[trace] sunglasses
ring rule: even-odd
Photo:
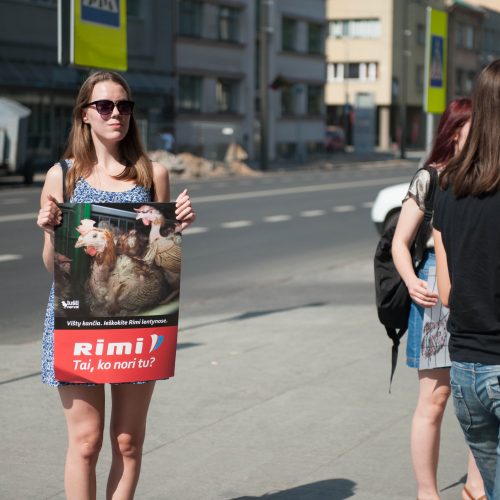
[[[115,107],[115,105],[118,110],[119,114],[124,115],[131,115],[133,111],[134,105],[133,101],[126,100],[114,101],[104,99],[102,100],[97,100],[89,103],[84,106],[87,107],[94,105],[98,113],[102,116],[108,116],[112,114]]]

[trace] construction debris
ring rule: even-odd
[[[231,143],[227,149],[224,161],[214,161],[188,153],[180,153],[176,155],[164,150],[157,150],[148,152],[150,159],[163,165],[174,175],[185,178],[208,177],[230,176],[234,175],[243,176],[257,176],[262,174],[254,170],[245,163],[248,156],[245,150],[239,145],[235,143]]]

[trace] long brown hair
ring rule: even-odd
[[[440,178],[440,183],[443,188],[451,186],[456,197],[475,196],[488,193],[493,193],[500,190],[500,149],[499,145],[500,131],[500,60],[496,60],[483,69],[477,79],[472,100],[472,112],[470,132],[462,150],[447,166]]]
[[[131,90],[124,78],[117,73],[109,71],[97,71],[89,76],[82,85],[77,96],[72,116],[72,125],[68,141],[68,145],[62,158],[74,160],[72,167],[68,172],[64,188],[68,198],[73,191],[76,181],[81,177],[87,177],[91,174],[96,158],[96,153],[91,134],[90,125],[83,122],[82,115],[83,110],[90,100],[94,88],[97,83],[107,81],[112,81],[120,85],[126,92],[128,99],[132,99]],[[129,121],[129,126],[127,134],[119,143],[120,161],[126,165],[123,172],[114,178],[120,180],[133,180],[140,185],[151,189],[153,183],[152,164],[147,156],[141,141],[133,113]]]

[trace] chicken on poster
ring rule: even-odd
[[[180,224],[175,220],[175,203],[135,203],[119,204],[65,203],[59,205],[63,213],[63,223],[55,231],[54,284],[54,365],[56,379],[63,382],[84,383],[118,383],[164,379],[174,376],[179,304],[181,257],[181,241]]]

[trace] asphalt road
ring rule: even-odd
[[[269,173],[262,176],[203,180],[180,182],[173,179],[172,196],[188,186],[198,214],[196,225],[186,232],[183,242],[183,261],[181,303],[181,318],[187,315],[191,318],[213,312],[238,315],[273,309],[293,308],[295,303],[307,301],[302,289],[280,296],[268,296],[265,291],[268,284],[286,280],[297,267],[311,268],[313,273],[315,260],[331,258],[332,264],[355,259],[360,250],[376,244],[377,235],[370,219],[370,207],[379,189],[409,179],[414,167],[394,166],[365,168],[355,167],[332,171],[316,170],[295,170]],[[40,338],[44,312],[51,279],[41,263],[41,234],[34,224],[41,187],[36,185],[31,187],[10,186],[0,189],[0,344],[17,344],[30,342]],[[346,287],[334,297],[329,290],[328,300],[361,304],[374,299],[354,285]],[[250,303],[242,303],[237,293],[250,288],[255,290]]]

